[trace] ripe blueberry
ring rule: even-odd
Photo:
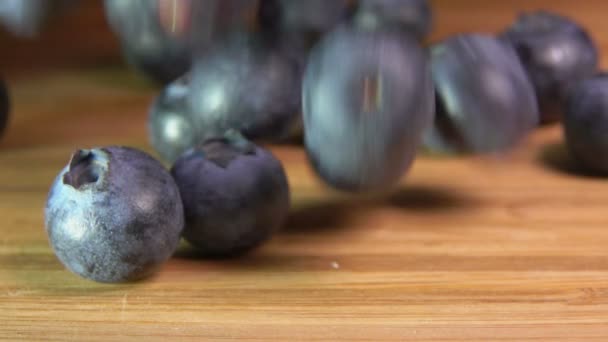
[[[193,121],[188,100],[190,85],[189,73],[167,85],[161,93],[155,100],[150,110],[149,120],[148,124],[150,140],[153,146],[163,159],[172,163],[182,154],[197,143],[199,134]]]
[[[427,35],[430,29],[432,18],[431,8],[427,0],[360,0],[357,11],[357,20],[366,21],[371,21],[379,25],[394,25],[399,26],[421,38]]]
[[[200,130],[202,139],[222,134],[229,129],[237,130],[250,139],[261,139],[282,140],[287,138],[300,117],[300,108],[301,70],[297,62],[274,49],[270,49],[263,40],[251,34],[239,33],[231,36],[220,43],[201,59],[196,62],[193,68],[190,101],[194,119]]]
[[[598,63],[598,52],[590,36],[580,25],[568,18],[552,13],[544,11],[539,11],[521,15],[518,19],[507,31],[503,33],[503,37],[514,46],[534,85],[538,98],[541,114],[541,120],[546,123],[558,120],[562,113],[569,89],[584,79],[592,76],[596,72]]]
[[[51,245],[60,261],[73,272],[85,278],[101,282],[120,282],[137,280],[152,274],[170,257],[178,245],[184,222],[183,209],[178,189],[170,174],[158,162],[148,155],[135,149],[120,147],[108,147],[99,149],[81,150],[74,153],[68,165],[59,173],[52,186],[48,197],[45,214],[46,229]]]
[[[348,25],[344,25],[325,36],[311,53],[303,84],[304,133],[307,152],[313,166],[322,179],[337,189],[353,191],[382,190],[396,183],[412,163],[423,132],[432,121],[434,106],[434,92],[426,53],[413,37],[398,30],[378,30]]]
[[[521,64],[512,48],[491,36],[477,34],[457,35],[433,46],[431,50],[432,72],[437,94],[437,112],[434,126],[425,137],[427,146],[434,150],[486,153],[496,152],[510,147],[515,144],[538,124],[538,110],[534,90]]]
[[[209,139],[186,153],[176,162],[171,171],[180,190],[184,205],[186,224],[184,232],[185,239],[207,256],[231,256],[245,252],[261,244],[280,228],[286,218],[289,207],[289,190],[287,180],[281,163],[268,151],[252,144],[235,131],[229,131],[223,136]]]
[[[567,107],[564,116],[564,126],[567,143],[572,155],[586,168],[592,171],[608,174],[608,74],[601,74],[582,82],[575,88],[567,102]]]

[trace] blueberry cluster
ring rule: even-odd
[[[121,146],[77,151],[56,179],[49,194],[46,210],[46,227],[52,245],[59,259],[71,270],[84,277],[103,282],[132,281],[150,275],[173,254],[182,236],[208,258],[243,254],[267,240],[284,224],[289,210],[289,186],[282,164],[269,152],[251,141],[284,141],[302,133],[310,163],[318,175],[333,188],[353,192],[383,191],[394,187],[411,166],[421,145],[442,152],[495,153],[512,148],[537,126],[563,117],[567,140],[575,157],[588,167],[608,173],[608,113],[608,75],[597,74],[598,53],[588,33],[572,20],[543,11],[522,15],[509,29],[497,36],[488,34],[459,34],[425,48],[423,44],[433,18],[426,0],[182,0],[105,0],[109,24],[120,37],[129,63],[166,86],[149,109],[150,141],[161,157],[173,165],[169,173],[159,162],[143,152]],[[0,120],[6,100],[0,91]]]

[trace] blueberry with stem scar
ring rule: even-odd
[[[51,187],[46,206],[45,215],[46,230],[52,247],[59,260],[71,271],[87,279],[109,283],[133,281],[152,275],[172,255],[179,243],[184,223],[183,208],[178,189],[172,177],[159,162],[143,152],[126,147],[108,147],[88,150],[79,150],[74,153],[69,163],[59,174]]]
[[[434,91],[426,53],[412,36],[397,29],[380,29],[349,25],[345,25],[328,34],[312,51],[304,78],[303,89],[304,132],[307,153],[315,170],[324,181],[337,189],[349,191],[369,191],[384,190],[394,185],[411,166],[424,131],[432,121],[434,109]]]
[[[604,174],[608,174],[608,74],[601,74],[582,82],[574,89],[568,101],[563,123],[567,144],[572,155],[585,169]]]
[[[501,37],[514,46],[533,83],[539,102],[542,123],[548,123],[556,121],[562,116],[569,90],[579,82],[594,75],[598,66],[598,51],[591,38],[585,29],[571,19],[546,11],[539,11],[530,13],[522,14],[510,28]]]
[[[184,205],[186,224],[183,237],[203,254],[210,257],[224,257],[237,255],[251,250],[270,238],[283,225],[288,213],[290,200],[288,182],[281,163],[268,151],[251,143],[235,131],[229,131],[223,136],[210,138],[188,152],[178,159],[171,171],[180,190]]]
[[[463,34],[448,39],[431,47],[432,72],[437,95],[437,113],[434,126],[426,134],[425,143],[431,150],[445,152],[493,153],[502,151],[513,146],[538,125],[538,109],[534,90],[520,62],[512,48],[493,37],[480,34]]]

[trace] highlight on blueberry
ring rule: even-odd
[[[71,271],[87,279],[107,283],[134,281],[151,275],[169,258],[178,246],[184,223],[183,208],[178,189],[172,177],[159,162],[143,152],[127,147],[108,147],[75,151],[68,165],[57,176],[49,192],[45,212],[46,231],[51,245],[57,257]]]
[[[432,121],[434,109],[434,91],[426,53],[412,36],[401,31],[344,25],[324,37],[311,53],[303,84],[303,101],[305,144],[309,158],[318,175],[326,182],[337,189],[349,191],[365,191],[384,190],[397,183],[413,162],[423,132]]]
[[[223,257],[237,255],[251,250],[270,238],[274,232],[280,229],[286,219],[290,205],[289,188],[286,176],[281,163],[268,151],[251,143],[236,131],[230,130],[225,135],[211,138],[187,152],[173,166],[171,172],[180,190],[184,206],[186,224],[183,237],[204,255],[211,257]]]
[[[356,14],[357,20],[369,22],[370,25],[379,25],[398,26],[412,33],[420,39],[424,38],[430,31],[432,19],[432,13],[431,8],[427,0],[359,0]]]
[[[509,42],[514,46],[534,85],[539,101],[542,122],[549,123],[558,120],[562,114],[569,90],[579,82],[594,75],[598,66],[598,51],[593,41],[584,28],[571,19],[557,14],[545,11],[539,11],[522,14],[512,26],[502,34],[502,38]]]
[[[434,124],[425,137],[426,147],[434,151],[450,152],[494,153],[507,149],[516,144],[537,126],[539,120],[538,107],[533,87],[513,49],[508,45],[491,36],[479,34],[465,34],[455,36],[431,47],[432,72],[436,90],[437,111]]]
[[[6,128],[8,121],[9,116],[10,104],[9,96],[7,88],[3,80],[0,78],[0,137],[2,136]]]
[[[603,73],[582,82],[573,90],[568,100],[563,122],[566,140],[570,152],[581,165],[588,170],[608,175],[608,74]]]
[[[164,160],[172,163],[188,149],[195,145],[199,139],[199,133],[193,120],[189,105],[190,76],[188,74],[178,79],[166,86],[159,96],[155,99],[150,110],[148,125],[149,136],[152,145],[159,154]]]
[[[261,37],[244,32],[234,34],[215,46],[202,58],[196,62],[191,73],[192,80],[191,84],[190,103],[194,119],[201,133],[201,139],[219,135],[229,129],[238,130],[249,139],[258,139],[280,141],[288,138],[301,117],[301,102],[300,95],[302,71],[296,60],[273,48]]]

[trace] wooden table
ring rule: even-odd
[[[251,340],[412,340],[473,341],[505,340],[556,341],[608,341],[608,180],[578,174],[564,151],[559,127],[541,129],[520,148],[506,156],[491,158],[420,158],[395,194],[384,198],[352,198],[329,191],[316,180],[306,164],[302,148],[293,145],[272,148],[285,163],[292,189],[293,205],[291,217],[284,231],[254,253],[232,261],[200,261],[185,245],[155,278],[132,285],[104,285],[82,280],[64,269],[49,249],[43,225],[43,209],[49,184],[75,148],[109,144],[124,144],[151,150],[147,143],[145,122],[149,103],[157,90],[136,76],[109,62],[117,60],[116,45],[105,28],[83,28],[84,34],[99,37],[100,44],[71,49],[55,47],[62,35],[73,33],[75,24],[86,24],[82,16],[71,14],[59,28],[54,28],[37,42],[18,42],[3,35],[0,42],[14,47],[3,52],[14,102],[12,125],[0,145],[0,340],[114,340],[151,336],[153,341],[174,338],[188,340],[241,338]],[[604,51],[608,42],[607,1],[516,1],[436,1],[438,27],[434,39],[462,30],[495,31],[509,23],[517,9],[546,6],[572,15],[587,25]],[[88,2],[83,11],[92,23],[102,23],[97,2]],[[76,35],[71,42],[92,39]],[[37,61],[34,70],[27,63]]]

